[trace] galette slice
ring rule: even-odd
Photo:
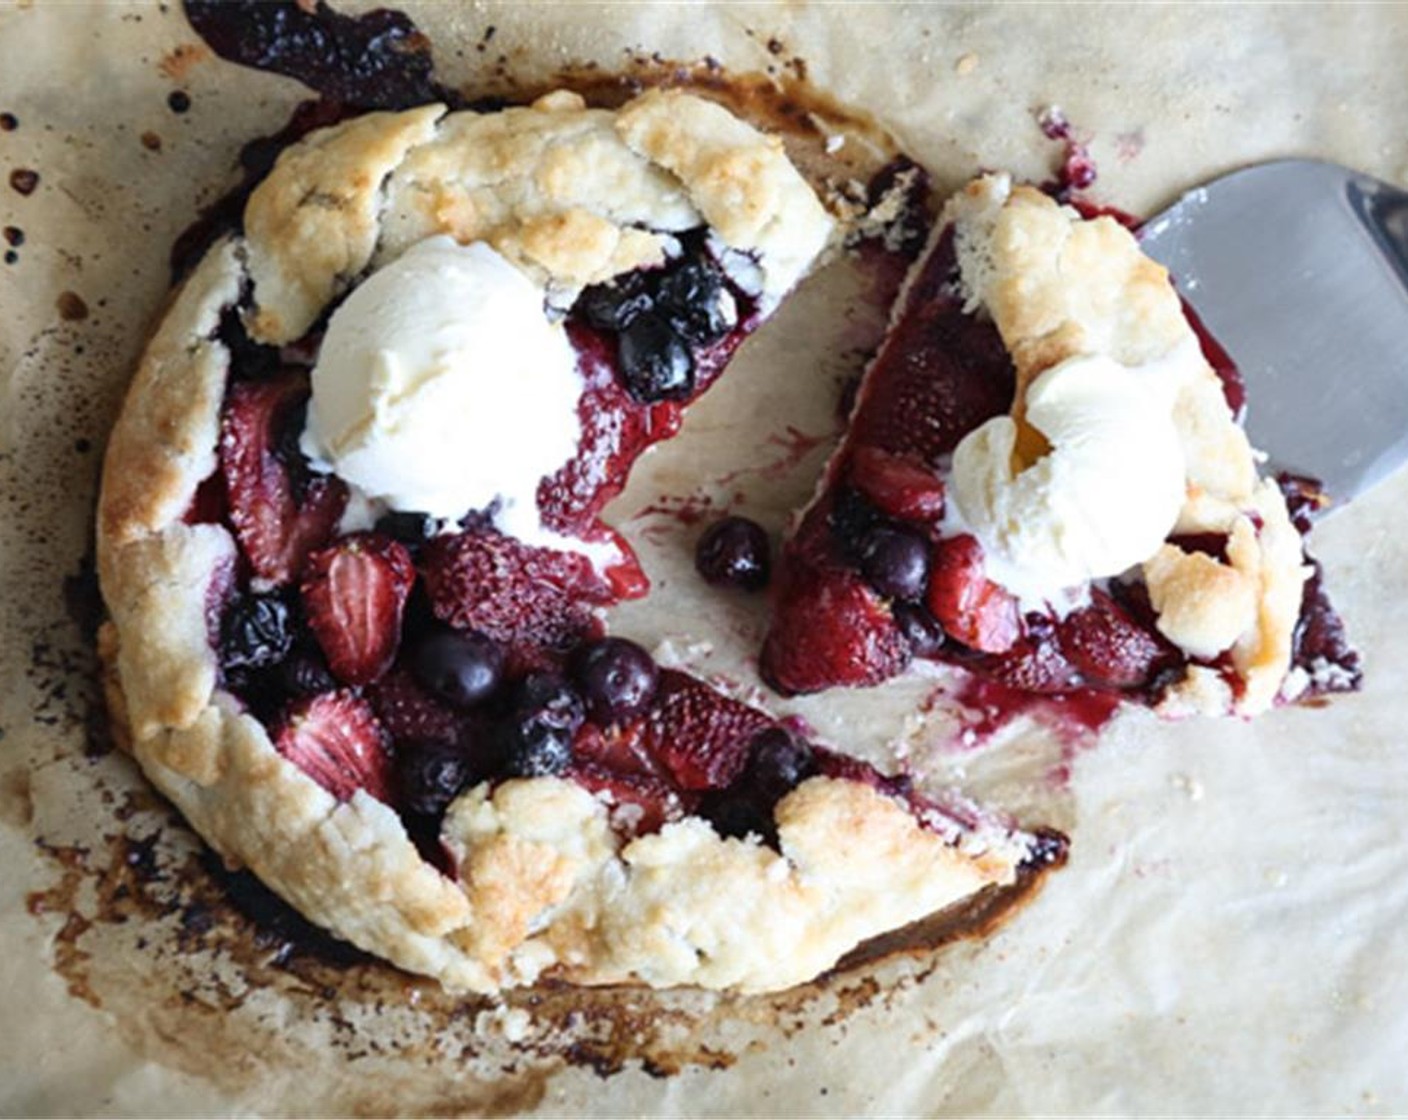
[[[1277,702],[1358,685],[1358,663],[1303,551],[1308,485],[1264,479],[1228,399],[1241,388],[1218,377],[1165,271],[1141,253],[1134,235],[1111,216],[1087,215],[1000,174],[977,179],[951,201],[899,299],[887,334],[860,388],[846,437],[828,465],[822,486],[785,544],[761,668],[784,694],[877,683],[899,673],[916,657],[947,661],[1029,693],[1109,690],[1169,712],[1258,714]]]
[[[248,201],[243,228],[212,247],[181,288],[145,353],[109,446],[99,521],[99,568],[111,618],[102,639],[112,709],[143,769],[222,856],[247,866],[311,919],[369,951],[456,988],[489,992],[546,978],[772,990],[815,976],[864,940],[986,891],[1021,890],[1062,857],[1064,841],[878,774],[625,642],[602,637],[600,605],[644,589],[629,549],[596,520],[640,451],[673,431],[683,405],[718,375],[733,347],[779,302],[826,243],[833,223],[777,143],[715,104],[682,93],[649,93],[610,113],[563,94],[499,113],[445,112],[437,106],[353,118],[293,145]]]

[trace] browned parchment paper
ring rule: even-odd
[[[1258,722],[1162,725],[1140,712],[1119,717],[1095,749],[1072,751],[1030,726],[969,750],[948,745],[952,719],[914,713],[942,681],[918,676],[871,692],[792,703],[821,733],[1069,830],[1073,861],[992,939],[954,944],[933,958],[876,966],[775,998],[536,992],[498,1005],[458,1000],[368,962],[340,963],[290,947],[286,928],[246,920],[200,861],[198,848],[120,756],[90,744],[94,696],[79,574],[104,436],[167,281],[166,254],[174,235],[228,184],[239,144],[280,125],[302,92],[294,82],[228,67],[201,49],[176,6],[45,2],[0,8],[1,129],[0,224],[23,232],[0,276],[0,1113],[141,1115],[458,1113],[623,1114],[1408,1113],[1408,889],[1404,876],[1408,759],[1399,725],[1408,709],[1408,476],[1400,476],[1319,528],[1314,544],[1369,670],[1366,691],[1325,708],[1278,711]],[[1295,153],[1340,160],[1398,182],[1408,181],[1408,7],[954,6],[851,4],[618,5],[408,3],[451,81],[483,88],[590,62],[611,70],[653,54],[808,81],[879,119],[950,188],[981,165],[1043,178],[1057,154],[1033,124],[1036,111],[1055,102],[1091,137],[1104,199],[1147,213],[1199,180],[1247,161]],[[694,527],[657,509],[735,504],[776,528],[807,489],[833,435],[836,387],[858,364],[867,328],[842,268],[810,285],[743,353],[727,381],[692,412],[681,439],[646,460],[615,511],[656,579],[652,600],[620,610],[615,625],[700,671],[750,681],[762,605],[703,591],[688,569]],[[167,104],[176,89],[192,99],[184,114]]]

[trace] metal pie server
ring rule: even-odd
[[[1269,455],[1271,469],[1318,478],[1337,507],[1376,484],[1408,460],[1408,192],[1332,163],[1287,159],[1242,169],[1190,192],[1144,225],[1139,235],[1145,252],[1168,268],[1188,302],[1239,367],[1247,387],[1246,427],[1253,445]]]

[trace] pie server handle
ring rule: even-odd
[[[1247,388],[1246,426],[1253,445],[1268,455],[1270,468],[1318,479],[1337,505],[1349,501],[1396,470],[1408,457],[1408,192],[1332,163],[1297,159],[1265,163],[1231,173],[1190,192],[1144,225],[1139,236],[1146,252],[1169,269],[1185,298],[1239,367]]]

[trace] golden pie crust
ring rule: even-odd
[[[252,287],[248,331],[270,344],[295,340],[361,275],[431,233],[486,240],[553,289],[565,292],[658,259],[671,232],[707,223],[727,246],[758,259],[762,303],[779,300],[828,244],[834,224],[779,144],[718,106],[681,92],[650,92],[611,115],[564,93],[498,114],[448,113],[438,106],[360,117],[311,135],[286,151],[247,205],[243,233],[215,244],[176,293],[137,370],[106,455],[98,522],[99,575],[111,616],[100,636],[111,708],[121,736],[152,781],[228,862],[245,865],[307,917],[369,952],[456,989],[489,992],[551,976],[588,984],[628,981],[757,991],[784,987],[821,973],[857,943],[937,911],[986,887],[1011,884],[1033,852],[1033,837],[999,824],[944,832],[924,827],[901,804],[860,783],[815,777],[784,798],[775,811],[781,850],[719,836],[699,818],[668,824],[657,834],[624,841],[610,827],[608,806],[572,783],[546,777],[470,789],[451,807],[442,832],[459,874],[451,878],[420,858],[395,811],[361,791],[341,803],[276,751],[264,727],[221,687],[209,619],[236,561],[236,545],[224,527],[182,521],[201,482],[215,470],[219,417],[231,357],[215,333],[221,316]]]

